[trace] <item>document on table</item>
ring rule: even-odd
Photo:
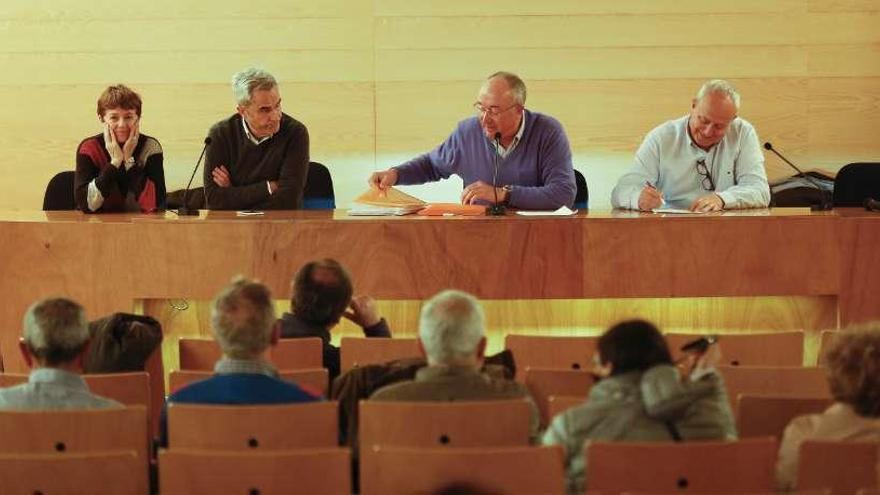
[[[686,209],[675,208],[667,207],[662,207],[650,210],[654,213],[661,214],[691,215],[701,215],[707,213],[702,211],[693,211]]]
[[[384,207],[368,205],[360,205],[356,204],[346,213],[350,216],[401,216],[415,213],[425,207],[424,206],[416,205],[400,207]]]
[[[538,210],[526,211],[525,210],[517,211],[516,214],[524,216],[570,216],[576,214],[578,210],[572,210],[565,206],[563,206],[558,209],[554,211],[542,211]]]

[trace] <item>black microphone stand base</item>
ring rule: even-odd
[[[486,216],[502,216],[506,215],[507,208],[504,204],[495,204],[491,205],[486,208]]]
[[[199,214],[199,210],[197,209],[192,209],[182,206],[176,210],[177,215],[180,216],[198,216]]]

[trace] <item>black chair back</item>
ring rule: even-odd
[[[303,209],[335,209],[335,197],[331,175],[327,167],[320,163],[310,161],[303,193]]]
[[[583,174],[579,170],[574,170],[576,185],[576,196],[574,204],[574,208],[580,210],[588,209],[589,195],[587,183]]]
[[[840,169],[835,180],[833,196],[834,206],[862,206],[867,198],[872,198],[880,201],[880,163],[851,163]]]
[[[76,210],[74,195],[74,183],[75,171],[62,171],[53,176],[47,185],[44,196],[42,209],[43,211]]]

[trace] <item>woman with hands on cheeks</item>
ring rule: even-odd
[[[154,212],[165,208],[166,193],[164,178],[162,147],[156,139],[140,133],[142,102],[138,94],[124,85],[118,84],[105,89],[97,101],[97,115],[103,133],[84,139],[78,146],[76,158],[75,187],[74,192],[77,208],[85,212]]]

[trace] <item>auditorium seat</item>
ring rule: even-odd
[[[597,336],[548,336],[509,334],[505,338],[505,348],[513,353],[517,369],[517,379],[523,382],[525,368],[565,369],[570,370],[587,370],[591,368],[591,360],[596,351]]]
[[[780,440],[785,428],[792,419],[798,416],[808,414],[821,413],[834,402],[831,397],[792,397],[768,395],[740,394],[737,399],[737,406],[735,410],[737,423],[737,429],[740,438],[772,436]]]
[[[452,482],[470,483],[484,488],[488,493],[503,493],[507,495],[560,495],[565,494],[562,450],[560,446],[546,447],[486,447],[421,449],[404,447],[383,447],[375,446],[362,453],[360,486],[362,495],[374,495],[428,493]]]
[[[824,368],[817,367],[780,366],[719,366],[718,371],[722,375],[732,410],[735,410],[736,398],[741,394],[801,397],[831,398],[830,391]]]
[[[349,449],[333,447],[312,449],[246,452],[232,452],[204,451],[174,448],[160,451],[158,456],[160,494],[165,495],[211,495],[220,494],[265,495],[276,494],[299,495],[349,495],[351,491],[351,462]]]
[[[270,350],[270,361],[280,370],[319,368],[323,366],[322,342],[317,336],[308,338],[282,339]],[[181,338],[178,345],[181,370],[194,370],[213,371],[216,361],[220,359],[222,355],[219,345],[213,340],[185,338]]]
[[[143,406],[147,412],[147,418],[151,434],[155,435],[158,430],[153,429],[154,423],[158,424],[158,416],[154,416],[160,413],[162,402],[159,403],[158,407],[154,407],[153,398],[151,391],[151,375],[145,372],[127,372],[123,373],[90,374],[81,375],[86,382],[91,392],[97,395],[115,400],[127,406]],[[28,374],[0,374],[0,387],[7,387],[28,381]],[[160,400],[164,402],[164,397]]]
[[[33,454],[0,454],[0,486],[4,495],[35,495],[40,494],[91,495],[97,493],[104,495],[119,495],[146,494],[148,489],[144,482],[144,461],[133,451]]]
[[[328,385],[328,371],[324,368],[316,368],[312,369],[284,370],[279,370],[279,375],[283,380],[294,383],[304,388],[305,390],[319,394],[323,397],[327,397]],[[210,371],[182,370],[174,370],[169,375],[169,380],[170,388],[172,393],[191,383],[209,378],[215,374]]]
[[[418,345],[418,340],[414,338],[380,338],[342,337],[340,344],[340,365],[342,374],[355,367],[371,364],[379,364],[394,360],[406,358],[417,358],[421,357]]]
[[[764,438],[725,442],[591,442],[585,447],[587,489],[607,495],[638,491],[670,492],[741,493],[773,492],[775,488],[775,466],[778,446],[776,440],[771,438]]]
[[[211,405],[172,403],[168,405],[168,444],[171,449],[274,450],[337,446],[338,440],[337,402],[321,402],[273,405]]]
[[[359,438],[361,453],[375,445],[403,447],[436,447],[525,446],[529,444],[530,428],[530,409],[527,399],[512,399],[510,400],[438,402],[409,402],[364,400],[360,401]]]
[[[802,443],[799,451],[797,488],[801,490],[814,489],[831,489],[832,495],[853,495],[860,488],[876,486],[880,480],[880,442],[855,442],[808,440]]]
[[[130,406],[123,408],[83,410],[25,411],[0,411],[0,454],[18,455],[23,454],[47,454],[132,451],[137,455],[139,467],[137,485],[145,490],[148,485],[148,425],[146,408],[142,406]]]
[[[580,370],[549,369],[528,367],[525,371],[523,380],[539,409],[542,427],[546,427],[552,417],[548,410],[548,398],[553,395],[564,396],[581,397],[582,402],[586,398],[594,381],[593,377],[589,372]]]
[[[802,331],[783,332],[736,334],[724,334],[718,336],[722,351],[722,363],[729,366],[803,366],[804,336]],[[665,333],[673,359],[680,359],[684,354],[679,350],[684,344],[700,337],[701,335],[676,333]]]

